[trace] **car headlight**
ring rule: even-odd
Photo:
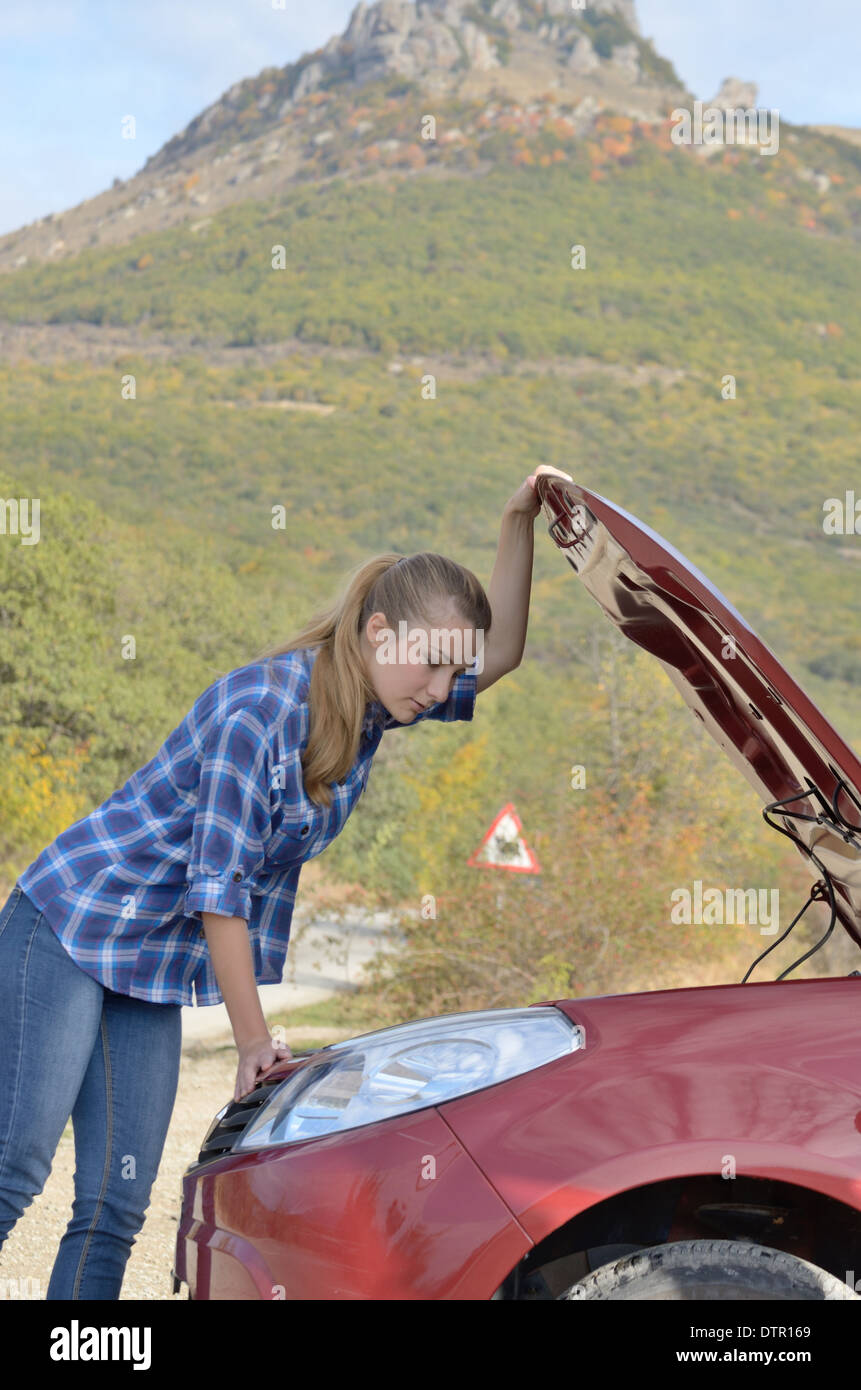
[[[552,1005],[456,1013],[382,1029],[327,1047],[278,1087],[234,1145],[234,1152],[290,1143],[370,1124],[385,1118],[432,1106],[495,1084],[538,1067],[580,1048],[582,1031]]]

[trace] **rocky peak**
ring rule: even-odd
[[[611,81],[678,91],[682,88],[670,64],[659,58],[640,32],[633,0],[593,0],[581,10],[572,8],[571,0],[377,0],[377,4],[358,0],[343,36],[334,36],[323,48],[299,61],[283,112],[310,93],[338,81],[358,85],[396,75],[417,83],[429,91],[489,90],[493,84],[526,97],[551,84],[564,90],[574,81],[606,72]],[[528,92],[530,75],[536,90]]]
[[[273,67],[237,83],[145,163],[143,172],[161,172],[230,135],[242,142],[261,133],[282,134],[284,123],[311,98],[328,93],[358,94],[364,85],[378,81],[404,81],[422,93],[474,100],[497,96],[529,103],[549,92],[593,110],[607,109],[641,120],[658,120],[689,96],[672,67],[641,34],[633,0],[590,0],[580,10],[568,0],[358,0],[343,34],[333,36],[323,47],[282,68]]]

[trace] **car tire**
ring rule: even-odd
[[[803,1259],[772,1248],[740,1241],[702,1239],[682,1241],[646,1248],[600,1267],[559,1294],[556,1301],[587,1299],[612,1300],[803,1300],[854,1300],[860,1297],[845,1282]]]

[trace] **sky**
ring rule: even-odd
[[[147,0],[138,6],[103,0],[0,0],[0,236],[51,212],[63,211],[107,189],[116,177],[129,179],[174,135],[238,81],[267,67],[287,65],[344,30],[355,4],[350,0],[279,0]],[[707,101],[728,75],[757,83],[759,105],[777,109],[787,122],[861,126],[861,90],[856,67],[861,44],[861,2],[854,0],[672,0],[636,0],[641,30],[673,64],[689,90]],[[136,118],[136,139],[122,139],[121,122],[130,113]]]

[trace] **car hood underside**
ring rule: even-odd
[[[813,895],[831,904],[834,914],[861,946],[861,762],[736,610],[685,557],[649,527],[604,498],[575,483],[539,473],[536,484],[553,539],[595,601],[625,636],[656,657],[695,715],[756,790],[768,810],[767,821],[794,839],[815,880]]]

